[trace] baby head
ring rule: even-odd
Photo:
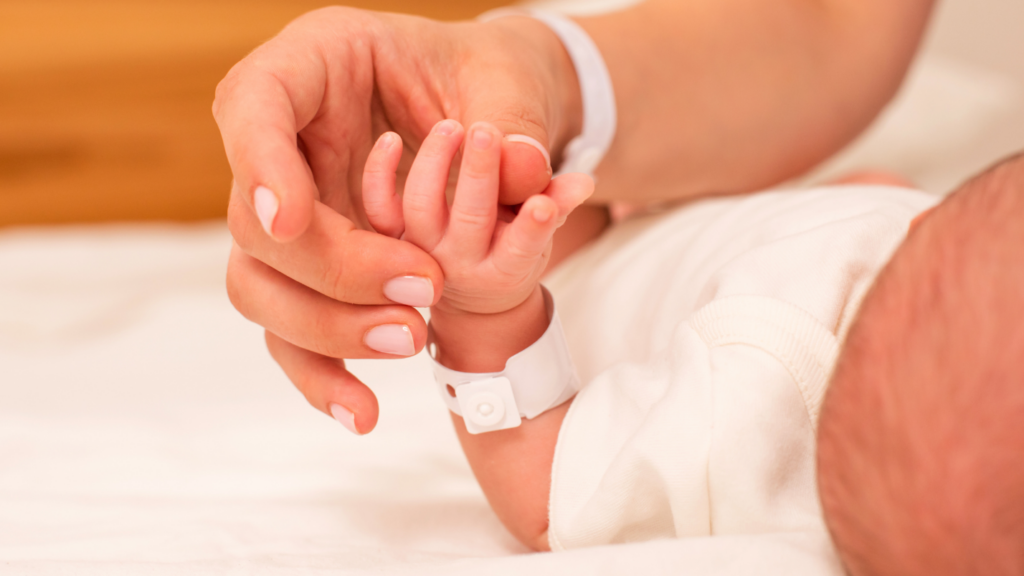
[[[963,186],[918,223],[881,274],[865,301],[842,351],[821,413],[818,454],[819,487],[826,519],[841,557],[852,575],[1024,574],[1024,155],[1003,162]]]

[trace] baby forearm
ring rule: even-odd
[[[547,549],[547,509],[552,462],[559,429],[569,402],[532,419],[524,419],[520,427],[474,435],[467,432],[462,417],[453,414],[452,418],[462,446],[477,479],[496,514],[513,535],[527,546],[539,550]],[[509,358],[531,345],[542,336],[548,325],[543,295],[538,286],[524,303],[513,309],[499,314],[483,315],[433,309],[431,320],[440,361],[446,366],[459,371],[479,373],[501,371]]]
[[[550,549],[547,538],[548,520],[548,502],[555,447],[561,424],[572,401],[563,404],[531,420],[524,419],[519,427],[490,433],[473,435],[467,432],[462,418],[453,414],[452,419],[465,454],[478,481],[493,510],[505,526],[520,542],[534,550],[545,551]]]

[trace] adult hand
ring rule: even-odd
[[[420,18],[333,7],[306,14],[234,67],[218,87],[214,110],[234,177],[228,222],[235,241],[228,269],[228,292],[241,314],[267,328],[268,349],[312,406],[334,416],[356,433],[367,433],[376,424],[378,407],[372,392],[346,370],[341,358],[392,358],[412,355],[426,343],[426,325],[412,306],[430,306],[442,295],[443,277],[436,263],[416,246],[370,231],[359,190],[364,162],[376,137],[387,130],[399,133],[408,146],[403,169],[436,122],[451,117],[466,125],[487,120],[507,135],[502,143],[500,195],[504,204],[516,204],[546,188],[552,171],[545,148],[557,151],[580,130],[579,91],[571,63],[558,40],[544,25],[526,18],[505,18],[488,23],[440,23]]]

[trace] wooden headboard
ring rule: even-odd
[[[308,0],[0,0],[0,226],[121,220],[193,220],[223,217],[231,177],[210,110],[216,85],[232,65],[298,15],[331,2]],[[350,5],[387,11],[414,13],[442,19],[464,19],[507,2],[500,0],[360,0]]]

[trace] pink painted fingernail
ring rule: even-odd
[[[447,119],[436,124],[434,128],[434,132],[440,135],[447,136],[452,135],[456,131],[458,124],[455,120]]]
[[[258,186],[254,192],[254,204],[255,210],[263,228],[267,234],[273,237],[272,228],[279,206],[279,201],[276,195],[269,189],[263,186]]]
[[[378,326],[368,331],[364,338],[364,343],[373,350],[383,353],[406,357],[415,354],[415,347],[411,331],[408,326],[397,324],[388,324]]]
[[[356,428],[355,423],[355,414],[341,405],[332,403],[329,407],[332,416],[348,430],[357,435],[362,435]]]
[[[550,155],[546,148],[537,140],[529,136],[517,134],[506,135],[505,139],[509,142],[525,144],[533,147],[539,151],[544,157],[549,174],[552,172]]]
[[[493,140],[493,137],[489,130],[478,128],[473,131],[472,141],[474,146],[479,149],[487,149],[491,144]]]
[[[434,290],[432,282],[427,278],[415,276],[403,276],[388,281],[384,286],[384,295],[390,300],[396,303],[416,307],[427,307],[433,304],[434,296]]]

